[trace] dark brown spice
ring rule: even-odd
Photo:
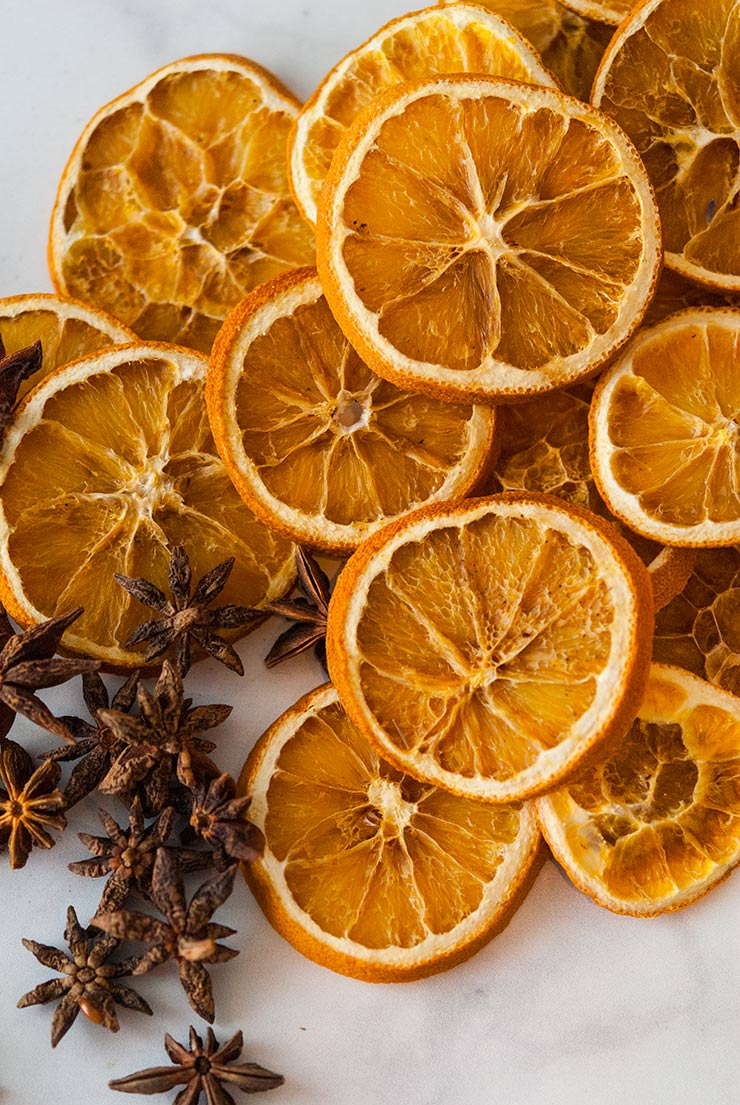
[[[229,774],[223,774],[218,778],[194,788],[189,828],[181,838],[187,842],[198,836],[213,848],[216,868],[223,871],[235,861],[250,862],[259,857],[264,849],[264,837],[260,829],[245,817],[252,800],[237,795],[235,782]]]
[[[265,662],[268,667],[273,667],[311,648],[326,672],[326,633],[328,609],[331,592],[331,583],[312,555],[299,546],[296,550],[297,585],[303,597],[272,602],[266,609],[296,623],[280,635],[266,657]]]
[[[38,341],[7,356],[4,344],[0,336],[0,442],[13,420],[20,385],[42,367],[42,343]]]
[[[0,742],[0,850],[8,849],[11,869],[23,868],[34,846],[49,849],[56,844],[48,829],[63,830],[67,824],[63,813],[64,797],[57,787],[62,771],[56,763],[47,762],[36,768],[27,752],[16,742],[3,738]]]

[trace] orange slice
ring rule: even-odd
[[[290,268],[313,263],[313,241],[289,194],[285,154],[288,133],[300,105],[267,71],[238,56],[214,54],[184,59],[160,69],[96,113],[83,132],[63,173],[52,218],[49,248],[51,275],[58,290],[101,306],[145,338],[172,341],[207,352],[225,315],[245,294],[260,283]]]
[[[740,311],[707,308],[683,311],[642,332],[603,377],[595,393],[590,414],[591,464],[599,490],[611,511],[642,536],[668,544],[688,546],[728,545],[740,542],[740,438],[736,420],[740,415]]]
[[[554,392],[525,403],[499,408],[497,436],[498,457],[490,484],[490,491],[535,491],[553,494],[567,501],[590,509],[616,526],[635,549],[650,573],[656,610],[662,608],[683,589],[691,573],[696,551],[686,548],[664,547],[629,530],[607,508],[597,490],[589,464],[589,411],[593,384],[587,383]]]
[[[534,812],[529,805],[493,806],[457,797],[418,782],[386,765],[347,717],[330,683],[310,693],[279,718],[254,747],[242,774],[239,788],[251,795],[250,818],[262,829],[266,842],[264,856],[242,869],[272,927],[308,958],[341,973],[370,982],[399,982],[426,977],[467,959],[505,927],[527,891],[542,855]]]
[[[662,272],[653,298],[649,306],[643,321],[644,326],[651,326],[672,314],[688,308],[705,306],[720,307],[726,306],[740,308],[740,294],[722,293],[696,283],[672,270],[665,268]]]
[[[738,172],[740,154],[740,21],[735,0],[649,0],[638,5],[616,32],[604,56],[595,79],[592,102],[613,117],[634,141],[655,186],[663,227],[666,265],[690,278],[722,289],[740,291],[740,218]]]
[[[615,912],[645,917],[676,910],[690,904],[724,879],[740,859],[740,704],[737,699],[678,668],[654,664],[640,712],[618,750],[605,762],[582,773],[566,787],[535,802],[540,825],[553,854],[576,886],[600,905]]]
[[[547,495],[499,496],[422,508],[368,539],[341,571],[330,606],[327,645],[329,671],[348,715],[384,758],[404,772],[458,794],[493,802],[515,801],[553,788],[610,738],[620,738],[635,715],[647,677],[653,629],[652,596],[648,573],[635,553],[610,525],[589,512]]]
[[[624,18],[629,14],[634,5],[628,0],[611,0],[607,3],[602,0],[562,0],[565,5],[584,18],[615,26],[621,23]]]
[[[328,309],[315,270],[302,270],[279,278],[253,293],[229,316],[214,346],[206,395],[210,420],[218,450],[241,497],[264,522],[295,540],[330,551],[347,552],[388,521],[420,505],[467,494],[490,463],[495,419],[492,407],[451,404],[401,390],[373,374],[350,347]]]
[[[56,368],[107,346],[130,343],[136,339],[136,335],[105,312],[73,299],[42,293],[0,298],[0,338],[7,353],[11,354],[30,345],[37,340],[42,341],[43,361],[40,371],[20,386],[18,398],[23,396]]]
[[[661,248],[657,213],[647,177],[631,145],[607,117],[553,90],[476,76],[446,76],[382,93],[354,122],[340,143],[323,193],[318,228],[318,265],[327,301],[353,346],[374,371],[398,385],[455,401],[497,401],[561,387],[594,370],[624,342],[640,320],[657,277]]]
[[[519,31],[537,50],[546,66],[558,79],[566,92],[584,100],[588,100],[598,64],[613,33],[613,27],[583,18],[556,0],[478,0],[481,4],[505,19]],[[443,4],[455,4],[458,0],[438,0]]]
[[[340,139],[359,112],[380,92],[404,82],[449,73],[472,71],[554,87],[553,78],[531,46],[506,22],[477,3],[457,3],[449,8],[430,7],[391,21],[361,46],[347,55],[333,68],[301,111],[292,129],[289,150],[290,184],[297,203],[307,221],[315,223],[321,189]]]
[[[258,607],[284,594],[293,579],[293,546],[264,527],[238,497],[216,453],[207,422],[203,393],[207,368],[206,358],[187,350],[147,342],[104,350],[57,370],[25,397],[0,452],[0,597],[13,617],[28,626],[82,605],[86,610],[64,639],[67,649],[95,657],[114,667],[140,667],[140,654],[122,647],[132,630],[146,619],[146,610],[113,582],[113,572],[143,577],[166,590],[169,547],[180,543],[187,548],[195,578],[230,556],[237,558],[222,601]]]

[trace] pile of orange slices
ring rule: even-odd
[[[164,584],[170,547],[185,544],[197,575],[234,555],[226,600],[265,608],[293,586],[295,543],[346,561],[329,604],[327,654],[331,680],[296,703],[255,744],[240,780],[267,846],[245,874],[270,923],[307,957],[368,982],[418,979],[466,959],[509,922],[549,849],[577,887],[606,909],[643,917],[684,907],[718,884],[740,859],[740,9],[733,0],[518,0],[440,3],[396,18],[338,62],[303,107],[267,70],[237,55],[203,55],[168,64],[95,113],[63,171],[52,219],[48,258],[57,294],[0,299],[0,338],[7,353],[41,337],[45,362],[0,446],[0,598],[25,626],[83,604],[86,611],[63,644],[119,670],[138,664],[126,641],[139,613],[109,586],[114,571]]]

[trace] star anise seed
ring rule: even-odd
[[[200,579],[191,593],[191,568],[188,556],[182,545],[171,548],[168,578],[171,600],[158,587],[144,579],[115,574],[114,578],[135,600],[157,611],[159,615],[140,625],[125,642],[126,649],[145,644],[142,659],[148,664],[174,646],[175,661],[181,676],[188,674],[192,661],[192,645],[211,656],[239,675],[243,675],[243,665],[235,649],[214,630],[240,629],[264,619],[264,612],[233,604],[217,607],[210,606],[225,587],[235,562],[234,556],[220,563]]]
[[[221,1048],[212,1030],[208,1029],[205,1043],[192,1026],[188,1048],[174,1040],[168,1033],[165,1038],[165,1048],[173,1066],[150,1068],[110,1082],[109,1088],[123,1092],[147,1095],[163,1093],[178,1086],[186,1086],[175,1098],[173,1105],[198,1105],[203,1094],[207,1105],[237,1105],[225,1086],[247,1093],[264,1092],[278,1087],[284,1083],[284,1078],[255,1063],[236,1063],[244,1048],[243,1034],[240,1030]]]
[[[120,1029],[114,1004],[150,1015],[152,1011],[147,1002],[133,990],[119,981],[122,977],[131,976],[138,962],[138,958],[129,958],[121,962],[109,963],[109,958],[118,949],[119,941],[109,936],[97,936],[90,939],[80,925],[74,909],[68,907],[65,937],[71,956],[59,949],[24,939],[23,944],[42,964],[60,973],[62,978],[48,980],[20,998],[16,1006],[21,1009],[62,998],[52,1019],[51,1038],[52,1048],[56,1046],[75,1021],[80,1011],[92,1022],[115,1032]]]
[[[7,429],[13,420],[19,391],[21,384],[41,368],[43,358],[41,341],[37,341],[29,346],[7,355],[2,338],[0,338],[0,443]]]
[[[296,623],[279,636],[265,658],[266,666],[273,667],[311,648],[326,672],[326,634],[328,607],[332,588],[329,580],[313,556],[298,545],[295,554],[297,573],[297,584],[302,597],[281,600],[267,605],[269,611]]]
[[[11,869],[19,869],[24,867],[34,846],[49,849],[56,844],[48,829],[62,830],[67,826],[63,812],[64,797],[57,787],[61,774],[59,764],[46,762],[34,770],[34,764],[27,752],[14,741],[3,738],[0,742],[0,850],[8,849]]]
[[[172,958],[177,962],[182,986],[194,1011],[210,1023],[214,1021],[215,1011],[211,979],[204,965],[225,962],[238,955],[238,950],[219,944],[218,939],[235,934],[235,930],[210,921],[212,914],[232,893],[237,864],[203,884],[187,904],[182,877],[171,854],[160,848],[155,861],[150,896],[165,921],[140,912],[123,910],[109,913],[98,913],[91,923],[119,939],[147,943],[152,945],[134,970],[134,974],[143,974]]]
[[[260,829],[245,817],[252,799],[237,796],[236,785],[231,775],[223,774],[218,778],[195,787],[190,814],[190,829],[181,835],[184,841],[199,837],[214,849],[214,861],[218,870],[224,870],[235,861],[250,862],[259,857],[264,849],[264,837]]]

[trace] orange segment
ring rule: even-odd
[[[235,55],[205,55],[168,64],[99,111],[86,127],[62,176],[52,220],[49,251],[52,276],[58,289],[104,307],[143,338],[174,342],[207,352],[225,315],[245,294],[262,281],[313,260],[313,239],[289,196],[285,152],[288,133],[299,105],[267,71]]]
[[[143,577],[166,589],[169,549],[176,544],[186,545],[195,579],[231,555],[237,558],[223,600],[257,607],[283,594],[292,580],[292,545],[267,530],[238,498],[218,458],[205,415],[203,395],[207,365],[205,359],[184,349],[143,343],[95,353],[53,373],[23,401],[0,455],[0,552],[2,601],[22,624],[33,624],[81,604],[86,612],[65,639],[67,648],[97,657],[116,667],[139,667],[140,655],[122,644],[143,619],[142,608],[111,580],[114,572]]]
[[[327,643],[330,672],[347,713],[385,759],[403,771],[458,794],[494,802],[517,800],[551,788],[609,735],[620,734],[631,719],[645,681],[653,624],[649,576],[634,552],[609,525],[588,512],[546,495],[507,495],[426,507],[391,525],[364,543],[340,575],[330,607]]]
[[[269,922],[304,955],[329,968],[367,981],[395,982],[421,978],[448,968],[469,957],[507,924],[537,869],[539,839],[532,809],[522,805],[492,806],[454,796],[418,782],[384,763],[346,715],[331,684],[311,692],[284,714],[258,742],[245,765],[239,788],[251,796],[250,816],[267,839],[264,855],[243,870]]]
[[[660,244],[656,210],[646,175],[631,147],[605,116],[551,90],[474,76],[441,77],[382,94],[355,120],[339,146],[322,198],[318,231],[318,265],[327,301],[353,346],[374,371],[398,385],[456,401],[476,399],[490,402],[558,388],[593,370],[626,340],[645,308],[657,275]]]
[[[736,64],[740,34],[735,0],[647,0],[639,5],[618,29],[603,58],[594,85],[592,102],[613,117],[634,141],[655,186],[662,219],[667,266],[692,279],[723,290],[740,290],[740,210],[737,205],[740,156],[740,75]]]
[[[617,750],[607,761],[585,771],[563,789],[538,799],[535,804],[542,830],[555,856],[577,887],[599,904],[615,912],[647,917],[679,909],[697,899],[727,876],[740,859],[740,706],[735,698],[678,668],[654,664],[639,715]]]
[[[296,540],[336,552],[352,550],[365,537],[395,517],[425,503],[464,495],[478,480],[491,455],[495,419],[491,407],[454,405],[400,390],[373,374],[354,352],[330,314],[315,270],[303,270],[278,278],[246,299],[228,318],[212,352],[207,395],[209,414],[217,446],[235,485],[245,502],[269,525]]]
[[[591,410],[591,464],[599,489],[610,509],[634,530],[656,541],[683,546],[730,545],[740,540],[740,493],[737,476],[740,457],[737,423],[740,412],[740,311],[707,308],[680,312],[639,335],[597,386]]]
[[[450,9],[431,7],[402,17],[387,24],[366,42],[343,58],[330,72],[300,112],[292,130],[289,149],[289,165],[292,189],[304,217],[315,224],[322,185],[341,137],[357,115],[378,93],[402,83],[440,74],[468,71],[553,86],[553,79],[536,54],[508,23],[474,3],[457,3]]]

